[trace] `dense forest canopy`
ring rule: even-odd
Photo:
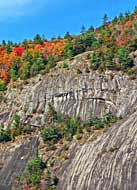
[[[39,73],[44,74],[48,72],[52,68],[56,66],[58,61],[68,59],[86,51],[92,51],[90,58],[91,68],[94,70],[99,69],[102,71],[108,69],[121,69],[125,71],[131,72],[133,65],[132,57],[129,55],[137,49],[137,9],[136,6],[133,13],[127,12],[124,14],[120,13],[119,17],[115,17],[111,22],[108,22],[108,17],[106,13],[103,18],[102,25],[98,28],[94,29],[93,25],[87,29],[83,26],[81,27],[81,31],[79,35],[72,36],[68,31],[64,37],[64,38],[59,37],[53,38],[49,41],[45,39],[45,37],[37,34],[33,40],[25,40],[21,43],[18,44],[11,41],[6,42],[3,40],[0,46],[0,89],[1,91],[6,89],[6,84],[13,81],[17,80],[19,78],[23,80],[27,79]]]

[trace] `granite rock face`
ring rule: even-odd
[[[136,182],[137,174],[137,112],[128,117],[123,121],[121,121],[115,125],[106,133],[93,142],[89,142],[84,145],[79,147],[75,153],[73,157],[69,163],[62,172],[63,173],[58,187],[58,190],[91,190],[137,190],[137,180]]]
[[[31,160],[36,154],[38,149],[39,141],[39,137],[37,136],[33,136],[35,137],[21,139],[23,140],[19,142],[1,144],[0,147],[0,190],[11,190],[17,178],[17,177],[21,176],[25,168],[27,162]]]
[[[5,96],[5,100],[1,103],[0,112],[0,123],[4,123],[6,124],[10,123],[15,113],[18,113],[21,117],[23,121],[29,120],[29,122],[39,124],[41,125],[44,124],[45,118],[45,113],[47,112],[49,103],[52,103],[57,111],[72,117],[81,117],[82,120],[86,120],[92,116],[102,116],[106,112],[110,111],[118,115],[124,116],[131,112],[137,108],[137,86],[136,82],[129,81],[127,76],[120,72],[114,73],[98,74],[100,73],[88,73],[78,74],[74,71],[60,71],[60,72],[51,74],[44,77],[38,77],[32,80],[27,84],[17,83],[15,87],[8,90]]]
[[[58,189],[63,190],[137,190],[137,184],[137,115],[136,111],[137,107],[137,85],[136,80],[129,80],[127,76],[121,72],[107,72],[103,73],[93,72],[88,72],[82,68],[82,65],[78,65],[78,69],[72,67],[78,62],[74,59],[71,70],[62,69],[58,69],[44,76],[38,76],[25,82],[19,81],[10,85],[0,101],[0,124],[3,124],[9,127],[14,115],[17,114],[21,116],[22,122],[31,125],[40,126],[44,125],[49,102],[53,104],[56,110],[66,115],[73,117],[80,117],[84,121],[88,119],[92,116],[101,116],[105,113],[110,111],[118,116],[122,116],[123,119],[102,135],[92,142],[91,142],[89,138],[88,142],[83,145],[78,145],[75,151],[72,151],[72,155],[68,162],[61,171]],[[24,141],[17,146],[6,149],[1,144],[0,159],[0,190],[10,190],[17,175],[17,173],[21,175],[28,161],[32,159],[38,147],[39,141],[39,137],[35,135],[30,139],[24,139]],[[81,68],[81,73],[77,71]]]

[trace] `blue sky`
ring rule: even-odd
[[[107,13],[110,19],[117,15],[121,12],[129,11],[133,11],[134,7],[137,6],[137,0],[94,0],[0,0],[0,41],[3,39],[7,40],[11,40],[15,42],[19,42],[26,38],[31,40],[37,33],[44,34],[46,38],[50,38],[54,36],[58,36],[58,35],[62,36],[68,31],[73,34],[79,33],[80,29],[83,24],[87,27],[91,25],[95,26],[99,26],[101,24],[104,13]]]

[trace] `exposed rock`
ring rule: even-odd
[[[116,72],[108,71],[104,73],[92,72],[87,72],[82,68],[89,67],[88,63],[83,61],[82,57],[78,56],[76,62],[74,59],[70,65],[71,70],[57,69],[44,76],[39,76],[24,82],[20,81],[13,84],[15,86],[9,85],[8,90],[6,91],[4,100],[1,100],[0,113],[0,124],[4,124],[9,127],[13,118],[16,113],[21,116],[21,120],[24,125],[31,125],[38,128],[44,125],[48,108],[48,104],[52,103],[57,111],[72,117],[81,117],[82,120],[86,120],[92,116],[101,116],[106,112],[110,111],[116,115],[125,118],[121,122],[113,126],[109,131],[90,142],[92,138],[86,139],[90,141],[83,145],[76,145],[72,143],[72,147],[74,146],[69,153],[69,160],[60,171],[61,165],[59,161],[55,163],[57,170],[57,174],[60,178],[58,189],[61,190],[117,190],[137,190],[137,181],[136,183],[137,174],[137,113],[135,112],[137,108],[137,85],[136,80],[133,81],[129,80],[127,76],[121,72]],[[32,159],[38,147],[39,141],[39,136],[33,135],[31,139],[26,138],[20,143],[3,144],[0,145],[0,190],[10,190],[14,183],[16,176],[21,175],[28,161]],[[42,157],[46,156],[48,157],[43,159],[46,161],[50,159],[50,155],[45,154],[46,149],[41,150]],[[41,181],[41,188],[45,188],[47,185],[45,181]],[[83,70],[81,74],[78,74],[77,69]],[[60,148],[56,151],[62,151]]]
[[[22,139],[22,141],[18,142],[1,144],[0,147],[0,190],[11,190],[12,187],[17,177],[21,176],[25,168],[27,162],[31,160],[35,155],[38,149],[39,141],[39,140],[38,136],[33,136],[35,137],[27,138],[27,137]]]
[[[75,71],[62,71],[62,70],[57,73],[53,73],[41,78],[43,80],[32,79],[29,83],[24,85],[20,83],[17,83],[16,88],[9,88],[6,94],[6,102],[1,103],[0,112],[4,112],[0,116],[0,123],[6,122],[6,124],[10,123],[12,118],[15,113],[19,114],[23,120],[30,120],[28,121],[37,125],[43,125],[45,121],[45,114],[48,108],[48,102],[53,103],[56,110],[64,114],[68,115],[72,117],[77,116],[81,117],[83,120],[87,120],[91,115],[102,116],[106,111],[110,111],[117,114],[119,117],[120,115],[124,116],[130,112],[137,108],[137,87],[136,82],[129,81],[127,76],[125,76],[122,72],[101,74],[97,73],[89,73],[77,75]],[[33,116],[28,118],[28,114],[29,115]]]
[[[130,54],[132,55],[130,55],[134,62],[134,65],[137,66],[137,50],[132,53]]]
[[[65,168],[64,166],[64,171],[60,171],[63,173],[58,188],[60,190],[93,190],[137,190],[137,180],[136,182],[137,176],[137,112],[128,117],[123,123],[120,123],[112,127],[107,133],[103,135],[93,142],[87,143],[79,148],[75,153],[73,151],[73,157],[69,163]]]

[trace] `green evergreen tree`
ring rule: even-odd
[[[17,80],[19,77],[19,71],[21,62],[20,58],[15,59],[17,60],[12,61],[10,72],[10,78],[14,80]]]
[[[131,15],[129,11],[127,11],[126,13],[125,11],[125,16],[126,18],[130,18]]]
[[[42,57],[37,57],[39,58],[33,58],[33,64],[31,68],[31,76],[33,76],[39,73],[39,71],[43,70],[44,68],[45,70],[45,63],[44,65],[45,61]]]
[[[29,62],[28,61],[24,61],[22,64],[20,72],[20,78],[22,79],[26,79],[30,77],[30,72],[31,66]]]
[[[12,49],[13,43],[10,41],[9,40],[6,47],[6,51],[8,54],[12,52]]]
[[[133,65],[132,59],[131,59],[129,55],[129,51],[126,49],[128,48],[122,47],[118,49],[117,55],[119,59],[119,61],[121,65],[124,69],[128,69],[128,67],[132,67]]]
[[[107,14],[104,14],[103,19],[103,25],[107,25],[106,24],[108,20],[108,18]]]
[[[34,43],[37,44],[43,44],[44,41],[42,37],[38,34],[34,37]]]
[[[124,17],[122,13],[119,14],[119,18],[121,21]]]
[[[69,58],[73,57],[74,54],[73,49],[73,45],[72,41],[68,39],[67,44],[65,46],[65,53],[64,54],[65,58]]]
[[[84,25],[82,25],[81,30],[81,32],[79,33],[84,34],[86,31],[86,29]]]
[[[6,46],[6,44],[5,40],[2,40],[2,46]]]
[[[0,91],[5,91],[6,89],[6,83],[2,80],[0,78]]]
[[[25,39],[22,44],[23,44],[23,45],[26,50],[29,46],[28,45],[28,41],[29,40]]]
[[[88,28],[87,32],[94,32],[94,27],[92,25]]]
[[[14,80],[14,81],[17,80],[18,76],[18,73],[16,69],[15,68],[11,68],[10,71],[10,78]]]
[[[109,69],[113,69],[114,68],[113,57],[114,59],[114,54],[113,49],[109,48],[111,49],[108,49],[104,57],[104,63],[105,67]]]
[[[112,21],[113,24],[116,24],[118,20],[117,16],[116,15]]]
[[[65,36],[63,37],[66,39],[71,40],[71,36],[69,32],[66,32]]]
[[[91,69],[96,70],[100,67],[101,63],[101,60],[99,54],[98,54],[94,52],[91,56],[90,59],[90,64],[91,62],[90,66],[91,64]]]
[[[135,6],[134,10],[134,14],[137,14],[137,6]]]

